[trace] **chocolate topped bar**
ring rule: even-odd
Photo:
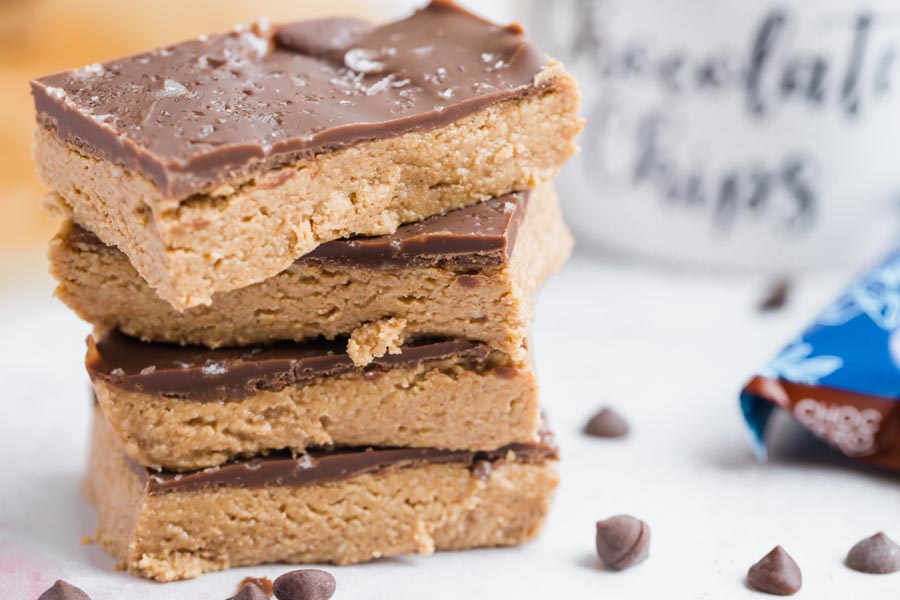
[[[511,257],[519,228],[525,216],[531,191],[514,193],[402,226],[392,235],[368,237],[357,237],[325,243],[312,252],[300,258],[299,262],[336,264],[342,266],[372,268],[452,267],[469,268],[505,265]],[[75,224],[66,237],[66,243],[72,245],[103,244],[95,235]]]
[[[414,130],[439,128],[494,103],[535,91],[534,78],[548,63],[548,57],[526,42],[518,26],[500,27],[469,13],[448,1],[435,1],[407,19],[378,27],[358,19],[329,19],[269,27],[263,23],[225,33],[201,37],[150,52],[51,75],[31,82],[39,122],[69,144],[88,154],[145,174],[166,197],[181,197],[203,192],[258,169],[261,163],[281,164],[362,141],[397,136]]]
[[[320,340],[304,343],[287,342],[265,346],[211,349],[173,344],[143,342],[111,330],[98,338],[89,337],[86,367],[92,379],[101,379],[121,388],[171,397],[185,397],[196,401],[210,400],[237,399],[261,390],[276,390],[322,377],[363,370],[370,373],[393,368],[414,366],[425,361],[435,361],[449,358],[483,360],[489,355],[486,345],[467,341],[426,341],[402,346],[402,354],[387,354],[363,368],[356,367],[346,352],[346,340]]]
[[[550,181],[576,149],[574,139],[582,128],[577,84],[562,66],[526,42],[520,27],[492,24],[446,1],[436,1],[407,19],[378,26],[356,19],[326,19],[273,27],[263,23],[45,77],[33,82],[37,124],[33,153],[41,180],[54,192],[53,203],[107,244],[119,248],[150,287],[177,311],[211,305],[215,294],[244,288],[271,278],[320,245],[337,239],[390,234],[400,226]]]
[[[197,471],[182,473],[154,472],[136,462],[130,462],[141,478],[148,493],[153,495],[221,487],[240,488],[253,488],[273,486],[286,486],[297,487],[343,480],[359,475],[391,468],[400,468],[425,464],[460,463],[487,471],[482,461],[490,464],[503,460],[512,452],[518,461],[533,463],[558,459],[558,450],[552,433],[544,429],[539,442],[511,444],[496,450],[481,452],[427,448],[348,448],[312,451],[297,457],[284,453],[221,465]]]
[[[367,446],[297,455],[279,455],[180,474],[149,472],[128,459],[115,432],[97,412],[85,485],[86,494],[98,511],[96,539],[128,572],[161,581],[193,578],[210,571],[269,563],[319,563],[349,564],[405,554],[520,544],[537,535],[557,484],[555,448],[540,442],[508,446],[492,452],[450,452],[432,449],[412,450]]]

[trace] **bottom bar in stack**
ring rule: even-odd
[[[371,448],[312,451],[295,458],[283,453],[185,473],[152,472],[129,458],[119,444],[116,435],[100,412],[96,412],[86,489],[99,514],[98,542],[132,573],[163,582],[191,578],[210,571],[269,562],[349,564],[393,555],[520,544],[536,535],[549,509],[552,493],[557,484],[555,444],[547,433],[536,443],[514,444],[489,452],[419,448]]]

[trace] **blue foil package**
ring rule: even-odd
[[[900,249],[875,268],[858,279],[797,338],[781,351],[773,361],[744,387],[740,398],[742,410],[758,452],[765,456],[765,431],[773,410],[777,407],[791,413],[798,422],[845,455],[886,468],[900,470]]]

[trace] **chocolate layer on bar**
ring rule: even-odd
[[[96,340],[89,336],[86,367],[92,379],[101,379],[119,387],[145,393],[203,401],[239,399],[262,390],[276,390],[315,379],[354,371],[370,373],[388,369],[415,366],[423,362],[450,359],[481,361],[489,355],[486,345],[465,341],[426,341],[402,346],[402,354],[387,354],[363,368],[356,367],[346,352],[346,340],[321,340],[305,343],[288,342],[267,346],[210,349],[172,344],[141,341],[111,330]]]
[[[298,261],[338,265],[347,267],[380,268],[415,268],[432,267],[473,268],[505,265],[511,257],[518,231],[526,213],[530,190],[511,194],[420,221],[402,226],[392,235],[354,238],[327,242]],[[94,234],[76,225],[68,235],[66,240],[71,244],[103,244]]]
[[[535,92],[534,78],[548,63],[548,57],[524,41],[520,26],[497,27],[446,1],[436,1],[407,19],[377,27],[356,19],[329,19],[296,23],[273,28],[261,24],[192,40],[150,52],[50,75],[32,82],[38,122],[81,151],[146,174],[168,197],[186,197],[261,169],[363,141],[400,135],[411,131],[441,127],[496,102]]]
[[[475,267],[505,264],[511,256],[517,233],[525,214],[529,192],[518,192],[400,227],[395,234],[375,237],[360,237],[323,244],[300,260],[373,268],[388,267],[470,266]]]
[[[389,468],[399,468],[424,464],[463,463],[484,476],[490,472],[485,464],[503,460],[513,451],[517,461],[533,463],[558,459],[558,451],[551,432],[544,430],[538,443],[514,444],[488,452],[459,451],[430,448],[367,448],[314,451],[298,457],[282,454],[238,462],[187,473],[155,473],[135,462],[131,463],[142,479],[147,493],[153,495],[174,492],[187,492],[219,487],[253,488],[275,486],[290,486],[294,487],[338,481],[362,474]]]

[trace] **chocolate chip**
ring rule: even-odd
[[[62,580],[57,580],[53,585],[39,596],[37,600],[90,600],[89,596],[82,590]]]
[[[233,596],[232,600],[268,600],[268,596],[260,587],[253,583],[245,583],[240,589],[237,595]]]
[[[288,572],[280,576],[274,581],[273,588],[277,600],[327,600],[333,596],[336,586],[335,578],[328,572],[316,569],[302,569]]]
[[[900,571],[900,546],[883,533],[880,532],[859,542],[851,548],[846,559],[846,565],[850,568],[861,572],[875,574],[885,574]]]
[[[237,588],[239,592],[246,584],[252,583],[258,587],[270,598],[273,594],[273,582],[266,577],[257,578],[248,576],[241,581]]]
[[[747,583],[752,588],[765,593],[776,595],[793,595],[802,588],[802,577],[800,569],[792,557],[781,547],[781,546],[777,546],[750,568],[747,575]]]
[[[785,278],[780,278],[770,283],[765,293],[757,306],[758,312],[770,312],[778,310],[784,307],[789,299],[791,287],[791,283],[789,279]]]
[[[628,515],[618,515],[596,523],[596,544],[597,554],[603,562],[614,569],[621,570],[628,568],[645,560],[649,553],[650,531],[649,526],[643,521]]]
[[[628,423],[616,412],[609,407],[605,407],[590,418],[584,428],[584,433],[592,437],[613,438],[624,437],[629,433],[630,429]]]

